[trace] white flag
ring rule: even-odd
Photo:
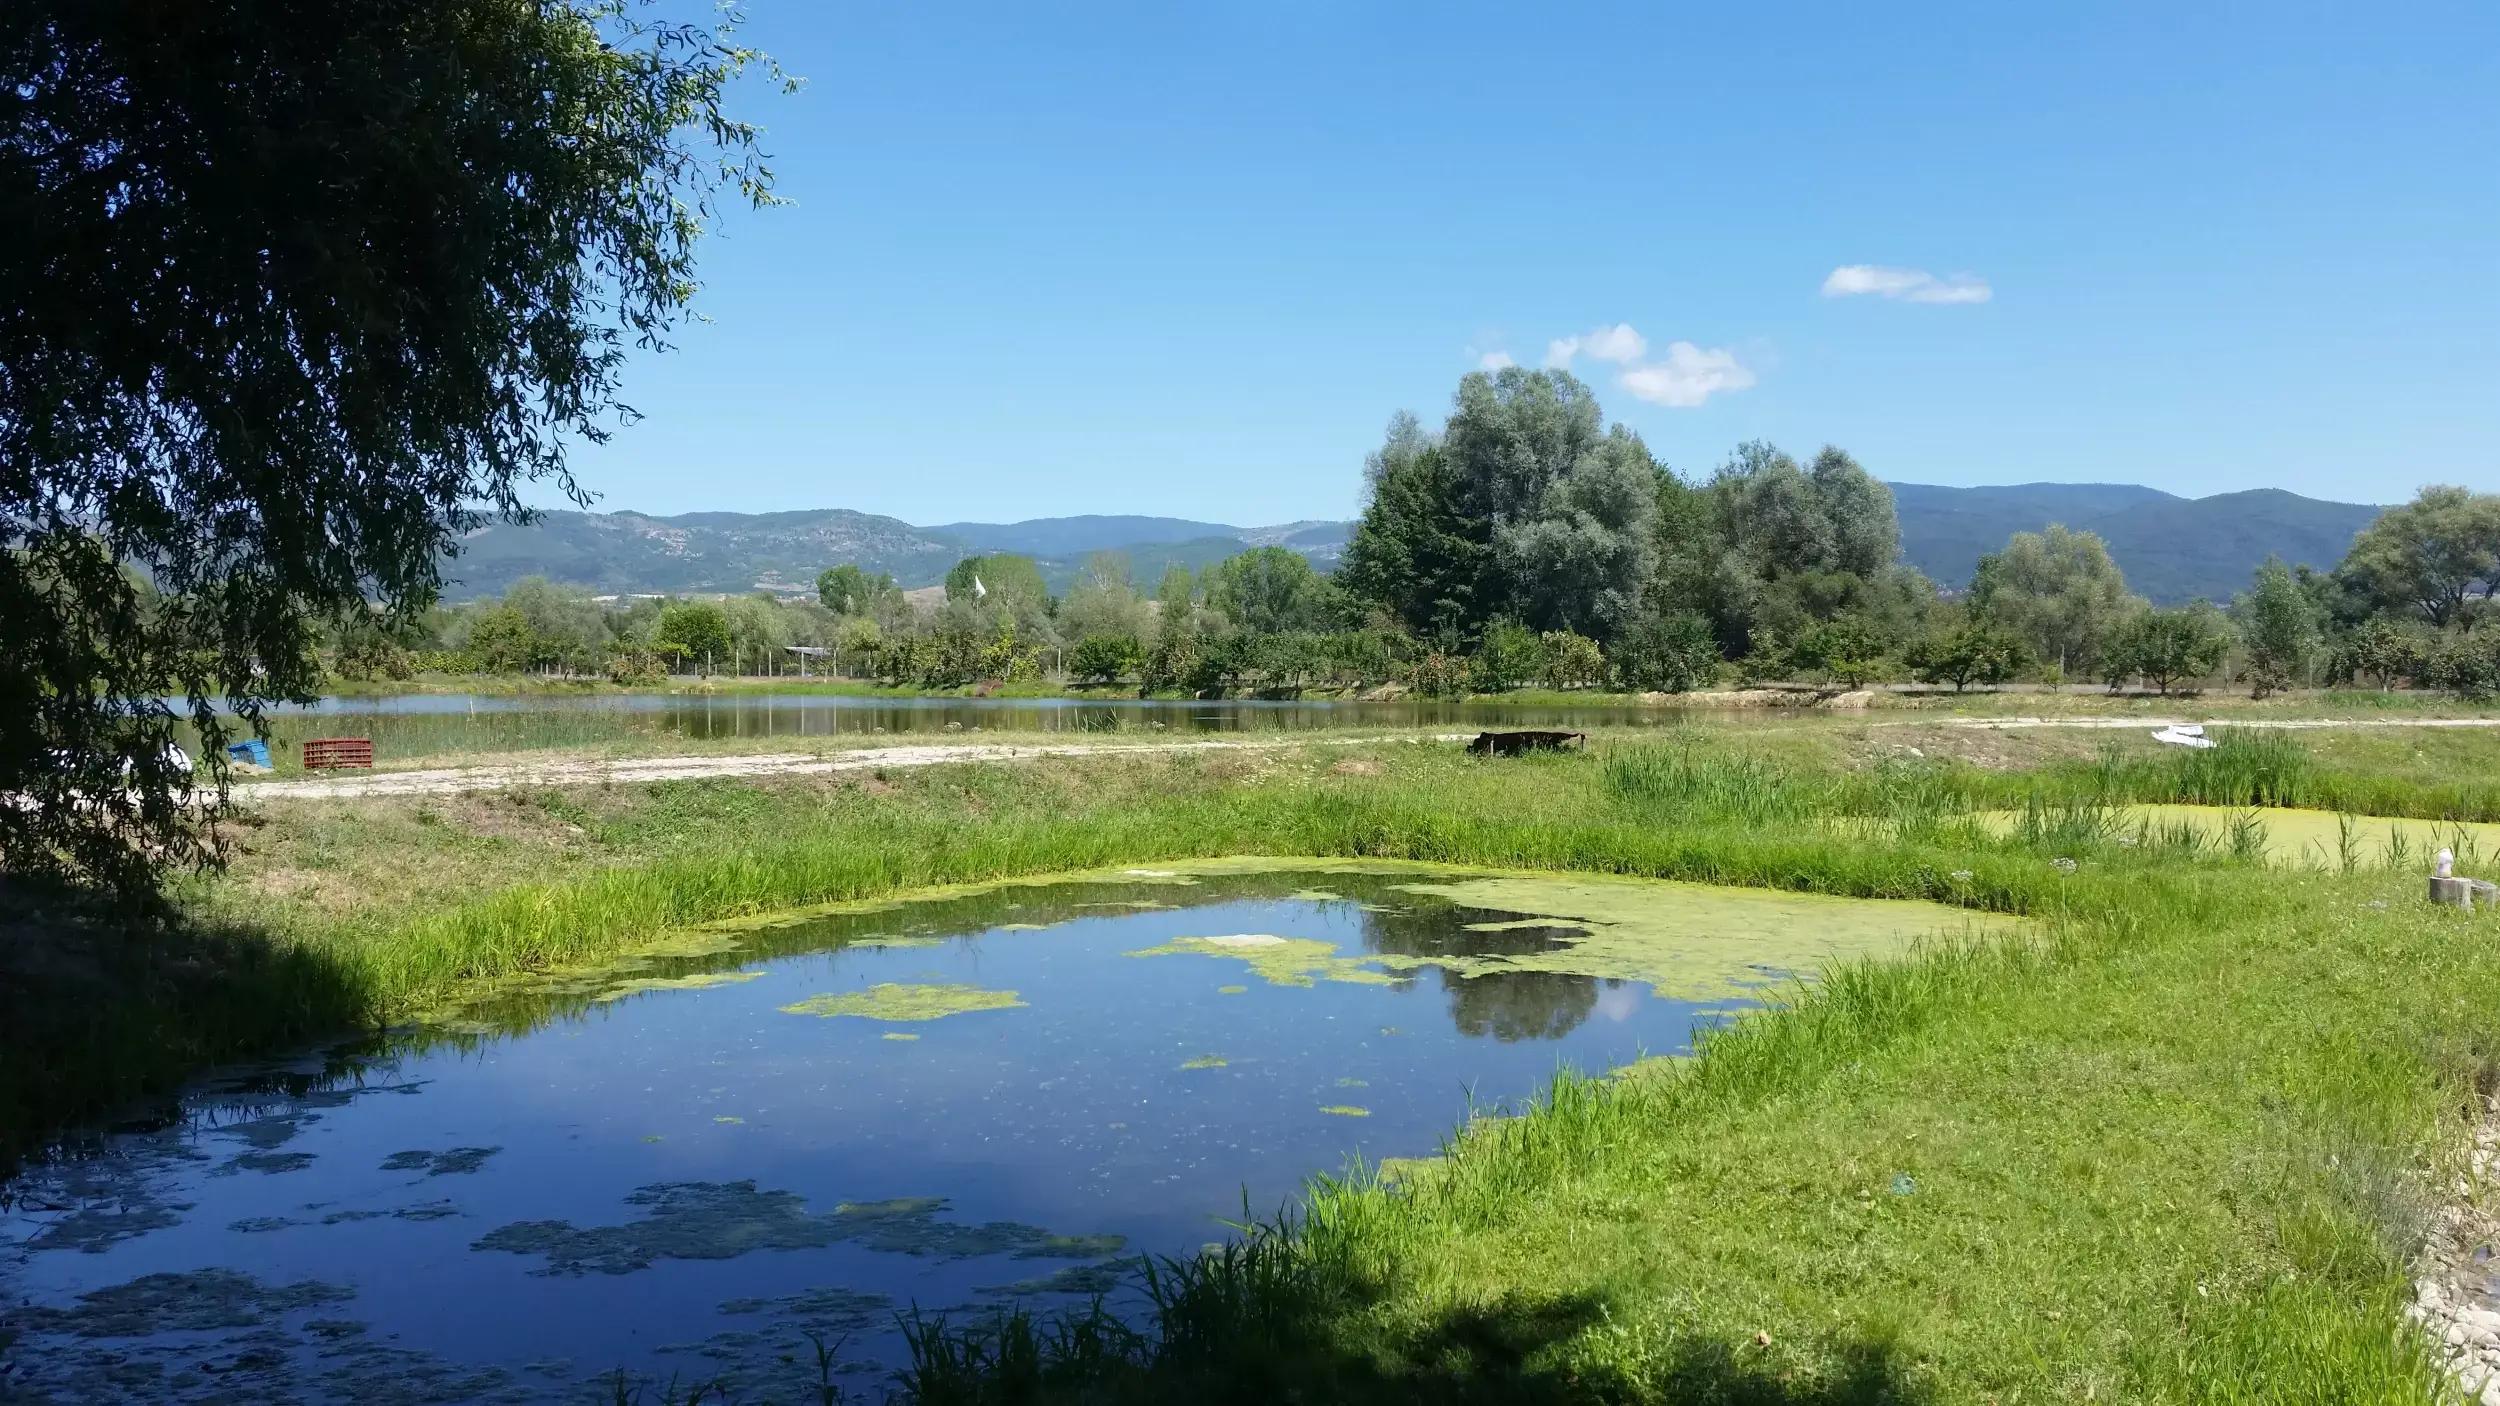
[[[976,573],[973,584],[976,599],[985,599],[987,594],[985,586]]]

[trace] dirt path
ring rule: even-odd
[[[1022,761],[1046,758],[1257,750],[1305,746],[1349,746],[1379,743],[1464,740],[1467,734],[1429,735],[1405,734],[1318,739],[1285,736],[1272,740],[1207,740],[1149,743],[1001,745],[954,743],[888,746],[831,753],[781,753],[564,761],[358,774],[352,778],[242,782],[233,787],[237,803],[459,793],[529,786],[579,786],[706,778],[798,776],[971,762]]]

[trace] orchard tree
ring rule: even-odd
[[[1489,624],[1471,664],[1471,683],[1477,692],[1498,693],[1521,687],[1537,679],[1545,668],[1541,637],[1517,621],[1505,619]]]
[[[1717,641],[1709,622],[1697,613],[1687,611],[1665,614],[1644,614],[1616,641],[1609,658],[1617,684],[1626,690],[1684,693],[1714,682],[1721,662]]]
[[[2403,682],[2421,680],[2434,653],[2431,640],[2424,635],[2421,627],[2382,617],[2370,620],[2355,630],[2338,652],[2330,677],[2338,679],[2373,678],[2381,690],[2393,689]]]
[[[1859,688],[1882,673],[1885,652],[1883,635],[1869,620],[1852,615],[1816,626],[1802,635],[1789,655],[1794,664],[1821,671],[1848,688]]]
[[[1994,686],[2014,678],[2029,660],[2023,641],[2009,630],[1984,622],[1966,622],[1955,629],[1923,638],[1909,650],[1906,661],[1915,676],[1926,683],[1951,683],[1959,693],[1974,683]]]
[[[1134,635],[1086,635],[1069,654],[1068,673],[1078,679],[1101,684],[1110,684],[1142,668],[1146,653]]]
[[[2123,670],[2124,675],[2141,677],[2166,697],[2179,683],[2206,678],[2220,668],[2233,640],[2228,620],[2209,603],[2199,601],[2185,608],[2143,611],[2130,619],[2111,642],[2105,668]]]
[[[162,866],[217,859],[225,741],[274,702],[318,693],[311,626],[380,605],[388,619],[413,617],[438,593],[441,564],[487,516],[521,517],[526,486],[584,502],[568,471],[567,445],[602,442],[629,412],[616,398],[627,353],[665,346],[695,287],[693,251],[720,198],[770,199],[756,132],[724,111],[728,86],[756,60],[727,24],[658,22],[603,0],[435,0],[425,4],[282,0],[13,0],[0,17],[0,183],[9,213],[0,264],[0,609],[10,640],[0,720],[0,867],[144,892]],[[185,718],[204,739],[213,787],[201,794],[167,748]]]
[[[1605,674],[1605,661],[1600,647],[1594,640],[1566,631],[1551,631],[1541,637],[1545,685],[1557,691],[1593,687],[1602,682]]]
[[[509,604],[500,604],[479,610],[465,618],[465,628],[458,637],[458,647],[485,673],[521,673],[539,662],[543,642],[525,612]]]
[[[655,649],[688,665],[699,666],[707,671],[730,652],[732,640],[728,618],[721,605],[701,602],[680,602],[667,605],[662,611],[650,641]]]
[[[2500,589],[2500,495],[2478,494],[2457,485],[2423,487],[2412,502],[2385,511],[2358,535],[2336,575],[2379,613],[2414,616],[2438,630],[2452,626],[2469,631],[2476,624],[2477,607]]]

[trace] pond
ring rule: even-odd
[[[543,739],[546,746],[598,740],[607,733],[640,729],[704,741],[744,738],[827,737],[960,731],[1071,732],[1165,731],[1195,733],[1287,732],[1358,727],[1506,727],[1582,729],[1604,726],[1661,726],[1689,720],[1691,709],[1598,704],[1562,706],[1423,700],[1386,701],[1221,699],[1213,700],[918,698],[742,692],[713,695],[647,694],[526,695],[411,694],[366,698],[331,697],[308,706],[272,708],[272,716],[318,721],[323,732],[457,744],[467,734],[485,742]]]
[[[871,1388],[898,1359],[897,1313],[1078,1305],[1118,1283],[1127,1256],[1184,1253],[1226,1235],[1225,1218],[1276,1212],[1308,1177],[1366,1159],[1427,1155],[1472,1112],[1516,1105],[1565,1067],[1595,1072],[1666,1053],[1831,960],[1882,954],[1979,920],[1937,905],[1374,864],[1236,861],[1007,884],[697,930],[659,955],[513,989],[416,1030],[209,1080],[153,1125],[113,1132],[11,1184],[0,1256],[1,1381],[67,1400],[604,1400],[615,1382],[720,1382],[739,1395],[813,1387],[817,1340],[843,1343],[836,1380]]]

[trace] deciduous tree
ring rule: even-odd
[[[1970,615],[2013,631],[2036,656],[2065,674],[2089,674],[2118,629],[2145,606],[2127,591],[2123,577],[2099,536],[2053,524],[2042,533],[2016,532],[2001,551],[1981,557],[1970,590]]]
[[[2251,590],[2234,606],[2248,653],[2248,674],[2253,696],[2261,698],[2292,683],[2302,672],[2316,648],[2321,627],[2312,600],[2279,557],[2269,556],[2257,573]]]
[[[2423,487],[2411,502],[2385,511],[2358,535],[2336,575],[2380,612],[2420,618],[2435,628],[2473,629],[2481,606],[2500,588],[2500,495],[2478,494],[2457,485]]]
[[[693,250],[720,194],[769,198],[754,131],[723,110],[728,85],[754,58],[721,26],[643,21],[634,8],[574,0],[449,0],[420,4],[279,0],[15,0],[0,11],[0,289],[0,605],[9,659],[0,699],[0,864],[143,890],[160,865],[216,857],[188,772],[167,759],[179,712],[199,728],[217,781],[234,713],[256,728],[265,703],[317,692],[308,625],[379,602],[392,616],[414,615],[437,593],[440,562],[486,514],[520,515],[525,485],[576,498],[566,446],[603,441],[620,418],[619,373],[630,349],[664,346],[695,287]]]

